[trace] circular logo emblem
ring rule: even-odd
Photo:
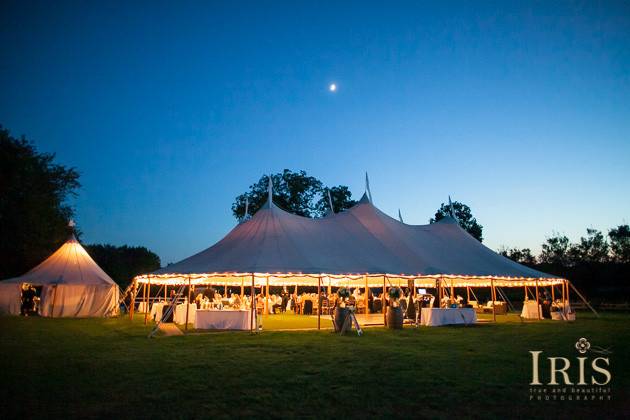
[[[589,350],[591,346],[589,342],[586,338],[581,338],[576,342],[575,347],[579,353],[583,354],[585,353]]]

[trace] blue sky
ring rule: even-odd
[[[607,229],[630,220],[630,2],[206,2],[57,2],[3,1],[0,7],[0,123],[15,135],[25,134],[41,151],[55,152],[59,162],[79,169],[83,186],[76,201],[77,221],[87,243],[144,245],[157,252],[165,263],[177,261],[214,243],[235,225],[230,209],[233,199],[264,173],[303,169],[330,185],[347,184],[358,198],[364,191],[364,172],[369,171],[375,204],[393,217],[399,207],[407,223],[425,224],[448,195],[469,205],[484,227],[485,244],[495,249],[502,245],[537,249],[554,230],[577,240],[588,227]],[[326,89],[332,81],[340,87],[334,95]]]

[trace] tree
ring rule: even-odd
[[[334,207],[336,211],[342,211],[354,205],[355,201],[351,199],[351,193],[346,186],[325,187],[321,181],[313,177],[307,175],[305,171],[294,172],[286,169],[281,173],[271,175],[273,186],[273,197],[274,203],[285,210],[294,214],[306,217],[323,217],[326,213],[328,200],[326,190],[330,189]],[[242,220],[245,216],[246,199],[249,203],[248,215],[256,213],[267,201],[269,176],[264,174],[258,182],[250,186],[249,191],[237,196],[232,206],[232,211],[237,220]]]
[[[555,265],[564,267],[568,266],[570,261],[569,256],[570,243],[568,237],[555,233],[554,233],[552,237],[547,238],[546,242],[542,246],[542,251],[539,257],[540,263]]]
[[[316,204],[316,212],[320,215],[326,215],[330,210],[330,204],[328,198],[328,191],[330,194],[334,212],[337,213],[350,208],[356,204],[357,202],[351,198],[352,194],[349,190],[347,186],[343,186],[329,187],[323,187],[321,194],[322,196]]]
[[[452,204],[455,215],[461,227],[465,230],[472,236],[482,243],[483,239],[482,233],[483,231],[483,226],[477,222],[477,221],[473,216],[470,207],[462,203],[455,201]],[[430,223],[434,223],[446,217],[451,215],[450,207],[448,204],[442,203],[440,207],[436,212],[434,217],[429,220]]]
[[[85,245],[86,250],[99,266],[117,283],[124,289],[136,275],[147,273],[157,270],[162,265],[159,256],[151,251],[144,247],[132,247],[125,245],[119,247],[107,244],[94,244],[92,245]]]
[[[595,229],[587,228],[587,237],[580,238],[580,243],[571,247],[570,254],[573,260],[573,264],[588,263],[604,263],[608,261],[609,257],[609,246],[602,232]]]
[[[616,228],[611,229],[608,234],[610,239],[611,257],[616,263],[630,263],[630,226],[626,224],[627,225],[620,225]]]
[[[18,139],[11,136],[9,131],[0,127],[0,238],[0,279],[23,274],[46,258],[67,239],[70,231],[67,226],[69,220],[73,215],[73,210],[67,203],[68,198],[76,195],[76,191],[80,186],[78,172],[73,168],[68,168],[54,162],[55,154],[38,153],[33,144],[22,137]]]
[[[529,248],[525,248],[521,249],[515,248],[510,249],[506,248],[499,249],[500,254],[514,261],[525,265],[532,266],[536,265],[536,259]]]

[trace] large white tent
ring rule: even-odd
[[[319,219],[312,219],[291,214],[274,205],[270,195],[268,201],[252,218],[239,224],[221,240],[208,249],[153,273],[136,277],[139,283],[166,284],[197,284],[208,283],[232,285],[249,284],[249,278],[253,277],[257,285],[316,285],[320,282],[333,285],[358,284],[383,285],[383,277],[387,277],[389,282],[404,282],[413,278],[416,285],[431,287],[441,280],[443,286],[473,286],[490,287],[492,282],[497,287],[560,285],[564,280],[519,264],[492,251],[467,233],[453,217],[447,217],[432,225],[409,225],[390,217],[375,207],[366,195],[351,209]]]
[[[77,240],[75,236],[71,236],[65,243],[47,259],[24,275],[0,282],[0,313],[16,315],[20,313],[21,288],[24,283],[42,287],[40,307],[40,315],[50,317],[104,317],[116,315],[118,311],[119,287],[95,262]]]

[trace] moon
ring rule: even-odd
[[[331,92],[335,92],[337,89],[337,85],[335,83],[331,83],[329,86],[329,91]]]

